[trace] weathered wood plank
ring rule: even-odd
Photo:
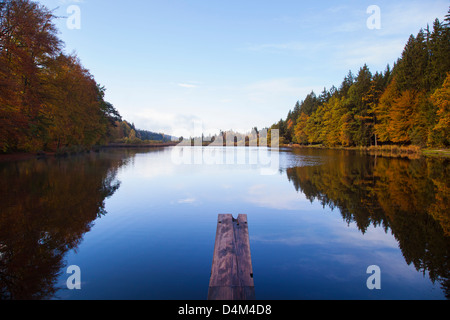
[[[240,281],[240,286],[254,286],[252,265],[250,248],[249,235],[248,228],[247,215],[239,215],[237,220],[234,222],[235,240],[236,248],[236,252],[238,267],[238,274]]]
[[[254,289],[253,272],[251,260],[250,245],[248,231],[247,215],[239,215],[237,220],[230,214],[220,214],[218,220],[214,252],[208,296],[208,300],[250,300],[254,299]]]
[[[214,252],[212,269],[211,274],[210,286],[238,286],[239,282],[237,270],[236,250],[232,215],[219,215],[216,236],[215,248]]]
[[[233,287],[227,286],[221,287],[215,286],[217,287],[210,287],[208,294],[208,300],[213,301],[240,301],[255,300],[255,286],[249,287],[243,287],[237,286]]]

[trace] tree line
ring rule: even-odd
[[[174,137],[162,133],[158,133],[146,130],[137,129],[134,123],[130,123],[125,120],[120,121],[116,121],[114,128],[112,128],[111,133],[111,142],[122,143],[138,144],[142,143],[167,142],[171,142]]]
[[[8,0],[0,2],[0,152],[35,151],[52,151],[71,146],[90,146],[108,142],[115,121],[121,120],[119,113],[111,104],[104,100],[105,88],[99,85],[87,69],[83,67],[76,55],[68,55],[63,52],[63,43],[57,36],[57,30],[53,22],[56,17],[44,6],[29,0]]]
[[[81,63],[76,55],[63,53],[63,43],[57,36],[58,31],[53,22],[56,18],[53,13],[44,6],[31,0],[6,0],[0,2],[0,153],[15,152],[58,151],[76,146],[86,148],[107,143],[112,141],[153,140],[164,141],[171,138],[160,134],[138,129],[122,119],[119,113],[110,102],[105,101],[105,88],[96,82],[93,76]]]
[[[399,145],[405,146],[412,145],[423,147],[449,147],[450,141],[450,9],[444,21],[435,20],[432,29],[428,26],[416,35],[410,36],[401,56],[391,69],[389,64],[385,71],[372,74],[367,65],[362,66],[356,76],[350,71],[338,89],[334,86],[329,90],[325,89],[318,95],[313,91],[303,100],[297,102],[293,110],[289,111],[286,119],[272,125],[271,129],[279,129],[282,143],[295,143],[303,145],[322,145],[330,147],[341,146],[345,147],[360,146]]]

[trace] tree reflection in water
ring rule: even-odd
[[[344,220],[348,223],[355,223],[360,231],[364,234],[370,225],[382,226],[386,232],[390,230],[398,242],[406,262],[413,265],[419,272],[428,273],[431,280],[440,283],[447,297],[450,298],[450,190],[449,159],[421,159],[415,160],[379,157],[369,157],[348,151],[323,151],[325,161],[321,165],[287,168],[287,177],[294,185],[297,191],[301,191],[311,201],[318,200],[325,206],[339,209]],[[317,151],[297,150],[298,154],[313,153]]]
[[[117,176],[119,168],[134,160],[136,153],[149,151],[123,149],[61,159],[33,160],[0,164],[0,299],[53,299],[58,289],[58,280],[67,267],[65,260],[69,251],[77,249],[82,242],[84,234],[90,231],[97,219],[107,214],[105,207],[105,199],[113,195],[120,186]],[[365,233],[371,225],[383,227],[386,232],[391,232],[397,240],[406,262],[412,265],[420,272],[427,273],[432,281],[440,284],[448,298],[450,294],[449,266],[450,238],[450,188],[449,159],[418,159],[414,160],[367,156],[348,151],[302,149],[294,151],[293,160],[304,159],[316,159],[300,166],[286,169],[288,180],[311,201],[319,201],[325,206],[338,209],[346,223],[355,223],[361,232]]]
[[[50,299],[58,289],[56,282],[65,265],[64,256],[69,250],[76,249],[81,242],[85,233],[90,231],[96,219],[106,214],[104,200],[112,195],[121,186],[116,177],[118,169],[133,157],[133,151],[118,153],[112,152],[71,157],[64,159],[56,159],[34,160],[10,163],[0,163],[0,193],[2,197],[0,204],[0,299],[28,300],[35,299]]]

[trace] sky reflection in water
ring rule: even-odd
[[[106,161],[106,166],[114,168],[111,183],[118,186],[104,201],[104,215],[94,220],[89,231],[81,233],[81,238],[73,250],[68,250],[64,257],[64,264],[55,282],[56,294],[45,298],[67,299],[206,299],[215,238],[217,215],[221,213],[248,214],[251,249],[257,299],[445,299],[445,291],[440,287],[448,278],[448,261],[449,237],[444,235],[445,225],[435,221],[424,227],[420,225],[428,208],[415,208],[418,227],[407,216],[402,224],[402,206],[389,213],[380,202],[390,170],[398,179],[412,170],[417,170],[413,176],[421,174],[431,181],[430,171],[441,170],[441,178],[445,181],[448,163],[431,164],[423,160],[377,159],[346,152],[315,150],[305,150],[292,152],[280,151],[279,171],[273,175],[262,175],[258,165],[175,165],[171,160],[171,149],[160,150],[108,151],[89,156]],[[436,253],[429,249],[427,257],[407,247],[401,249],[409,231],[414,235],[418,232],[427,233],[431,244],[439,244]],[[72,292],[64,287],[69,275],[65,274],[65,266],[78,265],[82,271],[82,290]],[[371,264],[380,266],[382,274],[382,289],[373,291],[366,289],[367,269]],[[99,161],[79,160],[83,170],[98,170]],[[428,265],[435,279],[445,279],[433,283],[428,274],[430,271],[419,266]],[[43,171],[57,171],[55,163],[48,163]],[[415,197],[433,197],[437,192],[435,188],[428,194]],[[12,169],[4,165],[2,173]],[[71,170],[69,165],[64,174]],[[9,273],[15,272],[11,266]]]

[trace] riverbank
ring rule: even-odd
[[[427,150],[422,150],[422,154],[425,156],[432,157],[437,157],[450,158],[450,149],[425,149]]]
[[[0,162],[21,161],[33,159],[39,159],[55,157],[62,157],[79,154],[94,152],[98,152],[102,149],[115,148],[161,148],[175,146],[179,143],[171,142],[169,143],[158,143],[128,144],[124,144],[116,143],[105,145],[99,146],[95,146],[90,149],[87,149],[83,147],[74,147],[70,148],[62,149],[56,152],[39,152],[35,153],[29,152],[20,152],[8,154],[0,154]]]
[[[319,149],[342,150],[357,151],[364,152],[371,155],[396,158],[401,157],[414,159],[425,157],[450,158],[450,149],[422,149],[416,146],[401,147],[397,146],[369,147],[328,147],[320,145],[305,146],[296,144],[288,145],[284,144],[280,147],[294,149],[308,148]],[[57,152],[20,153],[4,154],[0,154],[0,162],[18,161],[27,160],[35,158],[63,157],[65,156],[93,152],[97,152],[102,149],[117,148],[159,148],[170,147],[178,145],[178,142],[172,142],[168,143],[130,144],[121,144],[117,143],[101,146],[96,146],[89,150],[77,148],[68,150],[61,150]]]
[[[0,154],[0,162],[20,161],[27,160],[35,158],[39,158],[52,157],[56,155],[55,153],[14,153],[10,154]]]
[[[288,145],[282,145],[282,147],[293,148],[311,148],[320,149],[343,150],[347,150],[364,152],[373,155],[396,158],[401,157],[410,158],[414,159],[422,157],[429,157],[450,158],[450,149],[423,149],[418,146],[398,146],[394,145],[363,147],[329,147],[321,145],[307,145],[292,144]]]
[[[175,146],[179,144],[179,142],[169,142],[165,143],[144,143],[132,144],[114,143],[100,147],[103,148],[149,148],[168,147]]]

